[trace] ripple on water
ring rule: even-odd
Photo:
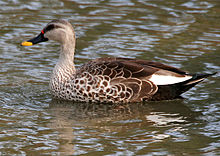
[[[186,155],[219,155],[219,90],[217,77],[219,73],[200,84],[183,95],[187,99],[181,100],[154,102],[149,102],[145,104],[132,104],[124,106],[94,105],[88,105],[84,103],[73,103],[53,101],[48,90],[49,75],[58,57],[58,45],[53,42],[44,43],[31,47],[20,47],[20,42],[39,34],[40,30],[52,19],[60,18],[69,19],[75,28],[77,38],[76,63],[79,66],[89,60],[100,57],[109,56],[140,58],[157,61],[185,69],[191,72],[203,72],[208,73],[220,71],[218,52],[220,43],[219,16],[218,2],[212,1],[185,0],[181,1],[156,1],[130,0],[118,1],[114,0],[106,1],[73,0],[69,1],[31,1],[15,0],[11,1],[1,0],[1,5],[0,72],[0,154],[7,155],[36,155],[36,152],[48,155],[71,155],[76,154],[111,155],[178,155],[182,153]]]

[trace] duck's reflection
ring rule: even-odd
[[[196,121],[195,117],[201,114],[192,111],[185,105],[183,100],[166,101],[158,102],[139,103],[121,104],[102,104],[80,103],[55,100],[52,100],[49,109],[54,118],[50,126],[51,128],[55,129],[59,132],[59,136],[61,140],[59,152],[65,153],[66,155],[70,155],[74,153],[74,132],[73,134],[74,127],[93,127],[100,129],[104,129],[108,131],[113,131],[117,132],[122,131],[125,129],[140,128],[145,128],[149,126],[154,126],[158,127],[176,124],[180,125]],[[159,135],[155,135],[155,139],[159,139],[157,137]]]

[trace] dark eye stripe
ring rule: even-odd
[[[47,26],[44,31],[45,32],[49,31],[55,28],[62,28],[60,26],[52,24],[51,24]]]

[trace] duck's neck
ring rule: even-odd
[[[74,61],[75,45],[73,45],[63,44],[61,47],[61,51],[60,53],[58,62],[56,66],[65,67],[70,67],[75,70]]]
[[[64,82],[68,80],[74,75],[76,71],[74,63],[74,57],[75,45],[73,44],[63,44],[61,47],[61,51],[59,57],[59,59],[54,69],[52,74],[51,81],[58,81],[58,83]]]

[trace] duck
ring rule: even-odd
[[[185,92],[208,77],[217,73],[205,74],[192,74],[177,68],[157,62],[140,59],[127,58],[113,57],[99,58],[92,60],[77,68],[75,67],[74,60],[76,38],[74,28],[69,21],[61,19],[55,19],[48,23],[37,36],[27,41],[21,43],[22,46],[30,46],[51,40],[58,42],[61,46],[61,50],[59,53],[59,57],[51,75],[49,85],[50,91],[54,98],[63,100],[93,103],[125,103],[151,101],[170,100],[178,98]]]

